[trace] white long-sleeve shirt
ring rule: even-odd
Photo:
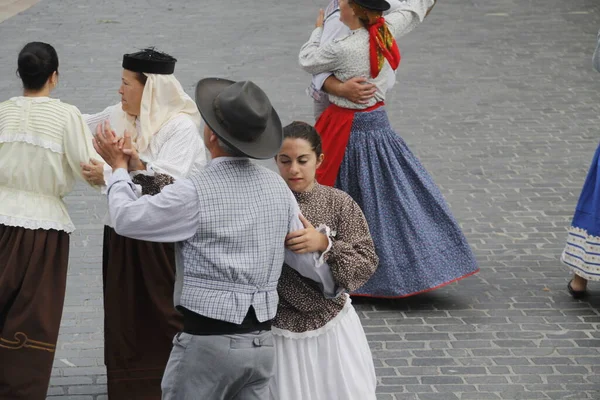
[[[188,116],[182,114],[173,118],[162,126],[160,130],[154,135],[147,149],[139,154],[141,160],[147,164],[148,173],[157,172],[167,174],[177,179],[183,178],[202,169],[207,163],[206,151],[202,137],[194,123]],[[115,113],[120,111],[120,103],[109,107],[97,114],[83,115],[91,131],[95,132],[97,126],[107,120],[111,121],[111,125],[116,126],[113,122]],[[119,136],[124,132],[116,132]]]
[[[76,107],[48,97],[15,97],[0,104],[0,224],[31,229],[52,229],[72,233],[75,228],[70,218],[63,198],[72,190],[76,178],[83,179],[80,162],[89,162],[89,158],[99,158],[93,147],[89,130],[80,112]]]
[[[160,130],[153,136],[147,149],[139,155],[141,160],[146,163],[146,171],[132,173],[132,177],[139,173],[150,175],[157,173],[162,173],[170,175],[176,180],[185,178],[203,168],[207,162],[207,153],[202,136],[192,120],[186,115],[182,114],[173,118],[162,126]],[[116,113],[120,112],[121,105],[117,104],[109,107],[97,114],[88,114],[84,115],[85,120],[91,131],[95,132],[97,126],[107,120],[111,122],[111,126],[116,126]],[[105,164],[104,168],[105,182],[108,183],[112,173],[111,167]],[[104,219],[104,223],[109,226],[114,227],[114,223],[108,214]],[[122,136],[123,132],[117,132],[117,136]],[[106,185],[102,191],[106,194]]]

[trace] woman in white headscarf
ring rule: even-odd
[[[110,400],[129,399],[161,399],[160,383],[171,350],[173,336],[182,330],[181,314],[174,308],[175,261],[173,244],[145,242],[120,236],[114,230],[109,216],[105,222],[103,252],[104,305],[105,313],[105,360],[108,378],[108,392]],[[194,102],[185,92],[173,73],[176,60],[170,56],[149,48],[138,53],[124,55],[122,81],[119,91],[121,103],[107,108],[102,113],[84,116],[92,132],[101,128],[107,120],[118,137],[122,137],[126,131],[130,134],[137,152],[132,158],[129,169],[134,181],[143,194],[155,195],[165,186],[202,168],[206,163],[206,154],[200,131],[201,117]],[[93,159],[89,164],[82,165],[84,175],[91,182],[103,184],[112,171],[109,167]]]

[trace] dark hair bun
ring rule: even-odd
[[[27,52],[19,55],[18,64],[18,70],[20,75],[35,76],[39,75],[42,71],[43,66],[41,61],[38,56],[32,53]]]
[[[24,88],[28,90],[37,91],[41,90],[46,84],[53,73],[58,71],[58,67],[59,63],[57,54],[54,48],[49,44],[41,42],[31,42],[24,46],[18,57],[18,68],[17,72],[23,83]]]

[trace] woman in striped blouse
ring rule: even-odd
[[[69,247],[69,234],[75,229],[62,199],[72,190],[76,177],[83,178],[79,164],[99,157],[93,147],[89,130],[78,108],[49,97],[58,82],[58,57],[54,48],[47,43],[31,42],[22,49],[18,58],[18,72],[24,87],[23,95],[0,103],[0,398],[15,400],[45,400],[52,367],[65,295]]]

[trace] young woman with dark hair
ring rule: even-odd
[[[305,229],[290,234],[286,239],[286,247],[298,253],[321,251],[320,261],[328,264],[336,284],[344,293],[335,298],[326,298],[318,287],[289,267],[284,266],[278,285],[279,303],[272,331],[275,339],[276,359],[276,371],[271,387],[272,399],[301,400],[317,400],[327,398],[336,398],[350,400],[374,400],[376,387],[375,371],[369,346],[359,318],[352,305],[348,294],[363,285],[376,269],[378,260],[365,218],[359,207],[350,196],[340,190],[318,184],[315,179],[316,170],[323,161],[321,138],[312,126],[302,122],[295,122],[284,128],[284,141],[276,159],[280,173],[296,197],[304,218]]]
[[[0,399],[23,400],[45,400],[52,367],[64,302],[69,250],[69,234],[75,229],[62,199],[72,190],[76,178],[83,178],[79,164],[98,156],[92,145],[91,134],[78,108],[49,97],[58,82],[58,55],[51,45],[40,42],[31,42],[23,48],[18,57],[18,74],[23,84],[23,95],[0,103]]]

